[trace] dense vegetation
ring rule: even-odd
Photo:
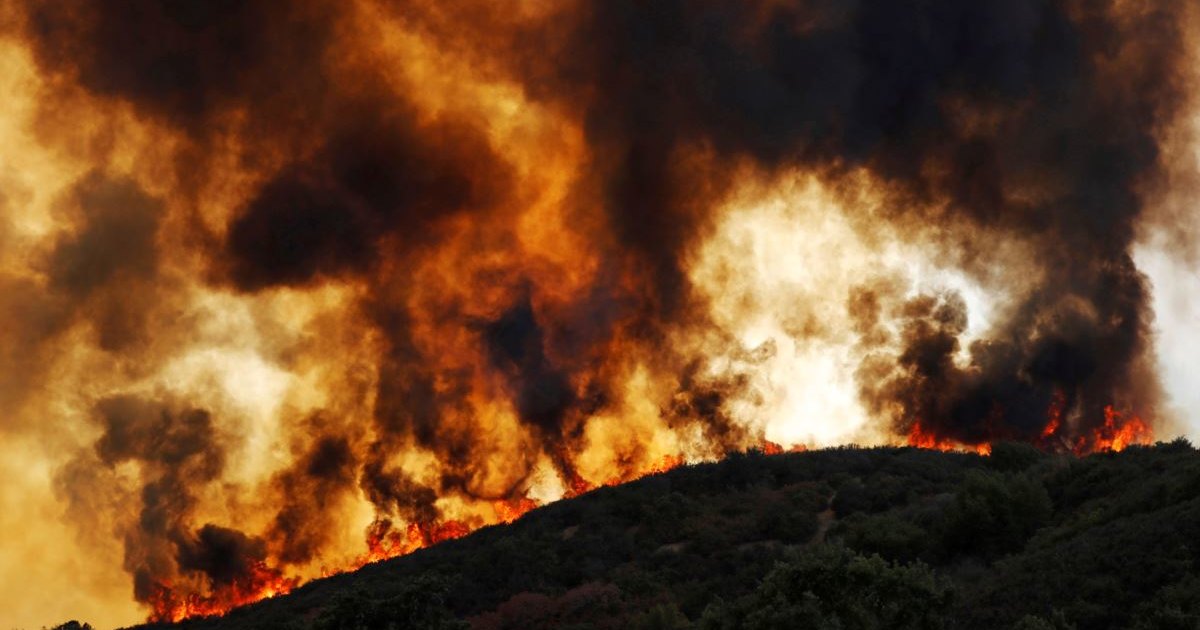
[[[843,448],[785,455],[737,454],[720,463],[689,466],[538,509],[512,525],[487,528],[469,537],[308,585],[290,595],[238,610],[223,618],[180,623],[189,630],[251,628],[346,630],[365,628],[580,629],[886,628],[1155,629],[1200,628],[1200,455],[1185,441],[1079,458],[1042,453],[1022,444],[997,444],[991,457],[904,448]]]

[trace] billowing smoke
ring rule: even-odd
[[[1006,322],[966,349],[959,342],[969,315],[957,296],[876,296],[893,304],[888,320],[901,322],[900,349],[885,371],[866,370],[861,384],[865,401],[880,413],[892,406],[898,430],[907,431],[914,422],[940,435],[975,443],[999,439],[1029,439],[1040,434],[1054,391],[1063,392],[1083,431],[1103,422],[1106,405],[1152,410],[1158,393],[1147,363],[1147,286],[1129,254],[1142,204],[1137,187],[1157,168],[1156,138],[1184,101],[1175,72],[1183,47],[1174,9],[1159,6],[1116,17],[1116,3],[1041,2],[898,2],[694,3],[598,2],[585,8],[550,74],[563,82],[552,93],[586,93],[587,134],[599,157],[608,214],[621,243],[648,261],[666,318],[687,288],[681,263],[711,207],[685,201],[693,180],[672,157],[689,145],[704,144],[720,158],[746,156],[769,169],[800,164],[817,169],[867,169],[891,189],[897,219],[944,225],[957,262],[977,274],[995,240],[1028,240],[1035,259],[1012,280],[1023,294]],[[952,357],[960,349],[969,353],[963,364]]]
[[[289,589],[298,581],[405,552],[514,516],[536,504],[673,465],[781,442],[817,446],[851,441],[985,449],[994,440],[1021,440],[1080,453],[1147,440],[1167,413],[1155,366],[1151,283],[1133,262],[1150,204],[1174,178],[1163,147],[1177,151],[1193,97],[1188,33],[1196,17],[1183,4],[1074,0],[810,0],[521,3],[502,9],[485,2],[289,2],[174,0],[167,2],[18,2],[4,8],[4,61],[20,94],[0,131],[20,157],[4,164],[0,252],[1,412],[14,420],[0,435],[35,436],[67,520],[119,549],[136,598],[161,620],[204,614]]]
[[[225,465],[225,453],[208,412],[200,409],[171,410],[162,405],[131,397],[124,396],[100,400],[95,411],[104,432],[96,444],[95,457],[110,470],[126,462],[137,462],[141,467],[140,509],[135,520],[125,525],[125,567],[133,576],[135,598],[156,604],[155,616],[168,621],[183,603],[177,600],[177,581],[200,579],[203,586],[219,589],[237,586],[246,588],[257,579],[255,572],[266,558],[265,542],[233,529],[207,523],[192,531],[197,501],[195,490],[219,478]],[[71,473],[86,471],[86,459],[93,455],[84,453],[65,469]],[[190,603],[196,612],[203,611],[198,601]],[[63,478],[69,492],[73,485],[69,479]],[[270,572],[278,580],[278,573]]]

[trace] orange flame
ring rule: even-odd
[[[1061,425],[1063,415],[1066,402],[1065,396],[1062,391],[1056,389],[1052,397],[1052,401],[1047,413],[1048,421],[1041,434],[1041,438],[1049,438],[1056,434]]]
[[[228,586],[215,590],[207,596],[194,594],[178,597],[169,584],[159,584],[151,598],[153,611],[148,620],[152,622],[175,622],[190,618],[224,614],[233,608],[289,592],[299,584],[299,578],[286,578],[278,571],[258,562],[253,565],[251,575]],[[357,558],[347,570],[354,570],[364,565],[405,555],[436,544],[468,535],[475,528],[462,521],[451,519],[432,523],[410,523],[401,529],[393,529],[391,521],[377,520],[367,530],[367,552]],[[1090,435],[1079,438],[1074,449],[1077,454],[1098,451],[1120,451],[1132,444],[1148,444],[1153,437],[1149,426],[1137,416],[1116,411],[1111,405],[1105,408],[1105,423]],[[671,470],[686,463],[682,456],[666,454],[634,473],[610,478],[602,484],[594,484],[576,473],[568,482],[564,498],[574,497],[594,489],[599,485],[612,486]],[[966,451],[985,456],[991,454],[991,443],[968,444],[942,437],[929,430],[918,420],[910,428],[906,441],[909,446],[942,451]],[[528,496],[513,499],[493,501],[496,522],[511,523],[542,504]],[[1047,412],[1048,421],[1040,436],[1044,438],[1054,436],[1061,429],[1066,397],[1057,391]],[[767,456],[808,450],[803,444],[794,444],[786,450],[780,443],[764,440],[758,450]],[[338,572],[328,571],[327,576]]]
[[[148,622],[176,622],[189,618],[222,615],[234,608],[287,593],[298,585],[300,579],[284,577],[282,573],[261,562],[256,562],[251,565],[250,573],[228,585],[217,588],[207,595],[190,593],[182,597],[178,596],[170,584],[157,584],[150,598],[152,609]]]
[[[595,486],[577,473],[574,473],[568,482],[568,486],[563,498],[570,498],[584,494],[592,490]]]
[[[421,549],[449,540],[464,537],[473,530],[461,521],[451,519],[435,523],[410,523],[402,530],[392,530],[390,521],[382,520],[374,522],[368,529],[367,534],[368,552],[356,559],[350,570],[354,570],[364,565],[409,554]]]
[[[1127,414],[1115,410],[1111,404],[1104,408],[1105,421],[1102,426],[1094,430],[1091,436],[1084,436],[1077,442],[1075,450],[1077,453],[1106,451],[1119,452],[1131,445],[1138,444],[1150,444],[1153,439],[1153,433],[1149,426],[1139,417],[1131,413]]]
[[[643,469],[630,473],[611,477],[605,481],[602,485],[607,486],[614,486],[629,482],[647,476],[666,472],[683,464],[685,461],[682,457],[668,454],[666,454],[653,462]]]
[[[919,420],[914,422],[907,437],[907,441],[908,445],[920,448],[940,450],[945,451],[954,449],[954,444],[947,440],[940,438],[933,433],[926,430]]]
[[[592,482],[575,473],[568,482],[563,498],[571,498],[586,493],[600,486],[614,486],[636,480],[646,476],[667,472],[686,463],[682,456],[665,454],[642,469],[613,476],[598,484]]]
[[[496,514],[502,523],[510,523],[520,518],[526,513],[536,508],[540,505],[536,500],[526,497],[522,497],[517,499],[495,501],[493,504]]]
[[[653,474],[664,473],[681,465],[685,462],[682,457],[670,455],[665,455],[650,466],[641,476],[645,476]]]
[[[946,438],[942,438],[924,428],[919,420],[914,422],[907,437],[907,445],[915,447],[943,451],[969,451],[984,456],[991,454],[991,443],[983,442],[976,444],[964,444]]]
[[[1117,411],[1111,404],[1104,408],[1105,423],[1088,434],[1078,437],[1070,449],[1078,456],[1093,452],[1120,451],[1134,444],[1150,444],[1153,440],[1153,432],[1149,425],[1135,414]],[[939,436],[928,430],[919,420],[914,422],[907,435],[907,444],[914,447],[944,451],[968,451],[990,456],[992,448],[989,442],[967,444]],[[1047,412],[1047,421],[1040,434],[1042,440],[1058,435],[1063,426],[1063,418],[1066,408],[1066,397],[1061,391],[1056,390]]]
[[[449,540],[464,537],[473,531],[473,527],[461,521],[449,520],[436,523],[410,523],[402,530],[392,530],[390,520],[377,520],[367,530],[367,552],[357,558],[348,570],[352,571],[364,565],[410,554],[418,550]],[[494,501],[492,505],[499,523],[511,523],[542,504],[536,500],[526,496],[514,499]],[[602,485],[616,485],[654,474],[666,472],[685,463],[684,457],[667,454],[652,463],[642,471],[624,478],[618,477],[609,480]],[[597,486],[577,474],[569,482],[563,498],[569,498],[593,490]],[[337,571],[325,571],[326,576],[338,573]],[[228,612],[227,608],[216,612],[221,614]],[[192,616],[189,612],[180,618]]]

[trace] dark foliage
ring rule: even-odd
[[[82,623],[72,620],[54,627],[50,630],[93,630],[93,627],[87,623]]]

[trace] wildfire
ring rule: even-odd
[[[581,495],[592,490],[595,486],[577,473],[575,473],[567,483],[567,488],[563,498],[569,498]]]
[[[663,473],[682,465],[684,461],[682,457],[671,455],[665,455],[652,464],[642,476],[654,474]]]
[[[256,562],[251,565],[248,575],[239,578],[227,585],[216,587],[206,596],[192,592],[180,597],[170,584],[157,584],[149,600],[152,610],[148,618],[149,622],[176,622],[188,618],[221,615],[236,607],[288,593],[299,584],[299,578],[290,578],[261,562]]]
[[[1076,438],[1070,448],[1077,456],[1093,452],[1120,451],[1133,444],[1150,444],[1153,439],[1153,433],[1149,425],[1135,414],[1117,411],[1113,405],[1105,405],[1103,424]],[[1063,425],[1063,418],[1066,407],[1066,398],[1062,391],[1056,390],[1047,413],[1047,422],[1041,434],[1043,439],[1058,435]],[[1064,440],[1063,445],[1072,444]]]
[[[666,472],[681,465],[686,461],[681,457],[668,454],[661,457],[644,469],[631,475],[630,474],[613,476],[603,483],[604,486],[615,486],[647,476]]]
[[[940,437],[925,428],[919,420],[914,422],[907,437],[907,444],[914,447],[944,451],[967,451],[982,455],[991,455],[991,445],[986,442],[975,444],[965,444],[946,438]]]
[[[466,536],[473,530],[461,521],[451,519],[435,523],[410,523],[402,530],[394,530],[389,520],[377,520],[368,528],[367,535],[368,552],[358,558],[349,570],[353,570],[367,564],[405,555],[441,542]]]
[[[526,497],[522,497],[517,499],[494,501],[493,506],[497,516],[502,523],[510,523],[520,518],[526,513],[536,508],[540,505],[536,500]]]
[[[1118,452],[1134,444],[1148,444],[1152,442],[1153,438],[1152,430],[1139,416],[1116,411],[1111,404],[1104,408],[1105,421],[1103,425],[1094,430],[1090,436],[1084,436],[1079,439],[1074,450],[1078,453],[1108,451]]]
[[[784,447],[782,444],[765,439],[759,449],[762,453],[769,456],[774,455],[781,454],[785,452],[792,453],[806,452],[809,449],[807,445],[800,443],[794,443],[789,447]]]
[[[152,609],[148,622],[175,622],[190,618],[223,615],[233,608],[287,593],[298,586],[300,579],[288,577],[262,562],[254,562],[248,575],[223,586],[213,588],[207,596],[194,593],[179,596],[171,584],[159,583],[149,599]],[[366,536],[367,552],[357,557],[347,570],[354,570],[364,565],[406,555],[438,543],[467,536],[475,528],[465,522],[453,519],[428,523],[411,522],[402,528],[395,528],[390,520],[382,519],[371,523]],[[1073,449],[1076,454],[1103,451],[1120,451],[1132,444],[1148,444],[1152,438],[1151,428],[1139,416],[1119,412],[1110,405],[1104,409],[1105,422],[1089,435],[1078,438]],[[667,472],[687,462],[682,456],[667,453],[635,473],[612,477],[601,484],[595,484],[577,474],[568,481],[564,499],[577,496],[601,486],[614,486],[646,476]],[[944,451],[965,451],[987,456],[991,454],[991,443],[967,444],[938,435],[916,420],[909,431],[906,442],[909,446]],[[492,502],[495,520],[490,523],[511,523],[542,504],[529,496]],[[1057,391],[1047,412],[1047,422],[1041,433],[1043,439],[1059,433],[1066,404],[1065,396]],[[780,443],[764,440],[758,450],[767,456],[808,450],[804,445],[796,444],[786,449]],[[341,571],[325,571],[326,577]]]
[[[687,462],[679,455],[665,454],[645,467],[634,472],[628,472],[610,477],[600,484],[594,483],[584,478],[577,473],[567,481],[567,487],[563,498],[571,498],[588,492],[600,486],[614,486],[636,480],[645,476],[667,472]]]
[[[191,593],[181,596],[171,584],[159,583],[149,599],[152,609],[148,622],[176,622],[191,618],[223,615],[234,608],[290,592],[300,584],[300,578],[290,578],[261,562],[254,562],[249,575],[226,586],[215,588],[206,596]],[[428,523],[411,522],[399,529],[389,519],[379,519],[370,524],[366,532],[367,551],[342,570],[326,570],[322,572],[324,577],[355,570],[365,565],[406,555],[442,542],[463,537],[476,528],[466,522],[453,519]],[[601,484],[594,484],[576,474],[568,483],[564,498],[577,496],[601,486],[614,486],[654,474],[664,473],[687,463],[681,455],[665,454],[635,472],[613,477]],[[511,523],[543,504],[529,496],[492,502],[495,520],[482,524]],[[765,439],[757,450],[768,456],[791,452],[804,452],[808,447],[795,443],[789,448]]]
[[[463,521],[451,519],[433,523],[410,523],[402,529],[394,529],[391,521],[384,519],[375,521],[367,530],[367,552],[356,558],[349,570],[354,570],[364,565],[410,554],[418,550],[449,540],[464,537],[475,528]],[[496,520],[485,524],[514,522],[528,512],[540,506],[540,502],[529,497],[521,497],[513,499],[493,501],[492,505]],[[624,478],[616,477],[601,485],[615,485],[633,480],[647,475],[665,472],[683,464],[685,460],[681,456],[667,454],[663,456],[638,473]],[[576,474],[568,483],[564,498],[568,498],[588,492],[598,486]],[[326,575],[332,575],[338,571],[327,571]]]
[[[1060,429],[1063,414],[1066,402],[1065,396],[1061,390],[1056,390],[1053,395],[1051,404],[1047,412],[1048,421],[1041,434],[1041,438],[1048,438],[1054,435]]]
[[[1149,424],[1133,413],[1117,411],[1111,404],[1104,407],[1104,424],[1076,438],[1072,444],[1063,439],[1062,444],[1070,444],[1070,450],[1077,455],[1108,451],[1117,452],[1135,444],[1150,444],[1153,440],[1153,432]],[[946,451],[970,451],[982,455],[991,455],[991,443],[966,444],[940,436],[929,430],[919,421],[914,422],[907,436],[907,444],[914,447]],[[1047,420],[1039,435],[1043,441],[1060,434],[1064,426],[1064,415],[1066,408],[1066,396],[1060,391],[1056,391],[1047,412]]]
[[[1193,193],[1180,158],[1194,116],[1189,4],[1048,3],[1041,20],[1004,19],[1003,41],[978,48],[986,68],[1051,67],[1056,74],[978,72],[962,81],[963,67],[928,54],[926,41],[962,42],[997,17],[997,2],[943,16],[938,3],[909,3],[928,36],[915,37],[878,2],[831,13],[798,1],[725,2],[718,21],[703,3],[525,2],[508,11],[487,2],[295,2],[155,3],[0,0],[0,146],[5,146],[0,208],[0,452],[8,465],[0,503],[19,507],[4,525],[33,523],[17,551],[55,567],[26,584],[19,563],[0,563],[0,609],[11,626],[34,626],[25,610],[48,610],[74,573],[91,575],[78,600],[103,609],[110,627],[147,608],[155,621],[209,615],[290,590],[303,580],[414,552],[490,524],[513,522],[541,504],[746,449],[767,456],[859,440],[988,455],[997,440],[1020,440],[1065,453],[1116,451],[1151,441],[1154,348],[1152,270],[1132,238],[1164,228]],[[868,23],[893,57],[930,63],[914,72],[894,73],[871,42],[853,47]],[[796,57],[796,66],[863,68],[848,80],[837,72],[780,77],[775,60]],[[1059,46],[1021,46],[1042,36],[1044,22],[1072,35]],[[137,607],[108,585],[121,575],[136,582]],[[767,82],[771,99],[741,98],[746,86]],[[1050,137],[1071,151],[1040,151]]]

